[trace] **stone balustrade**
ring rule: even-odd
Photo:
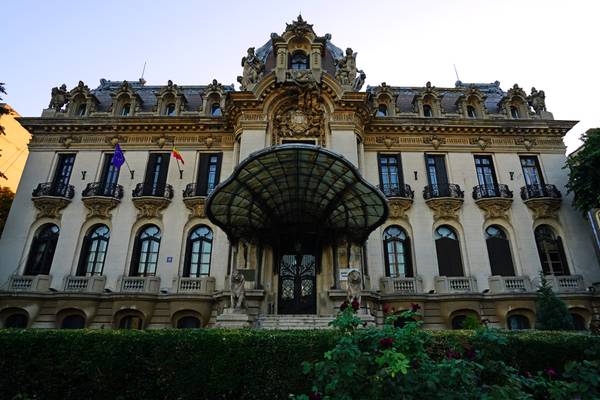
[[[24,275],[14,275],[10,277],[10,278],[8,287],[10,291],[21,291],[40,292],[44,292],[49,290],[52,279],[52,275],[34,275],[30,276]]]
[[[421,277],[397,277],[393,278],[389,277],[384,277],[386,278],[381,278],[380,283],[381,290],[383,294],[414,294],[423,293],[423,281]]]
[[[97,275],[91,276],[75,276],[69,275],[64,278],[64,292],[80,292],[97,293],[101,293],[105,287],[106,281],[106,276],[101,276]]]
[[[177,293],[184,294],[204,294],[211,295],[215,290],[215,285],[216,281],[214,277],[175,277],[173,280],[172,290],[176,291]]]
[[[460,293],[477,292],[477,285],[476,278],[471,276],[463,277],[458,277],[436,276],[435,279],[435,292],[441,294]]]
[[[487,280],[489,281],[490,293],[494,294],[499,293],[532,292],[532,286],[531,281],[528,276],[492,276]]]
[[[153,276],[143,277],[135,277],[121,276],[118,281],[118,287],[120,292],[127,293],[135,293],[158,294],[160,287],[160,277]]]

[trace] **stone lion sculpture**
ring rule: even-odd
[[[348,301],[351,302],[356,300],[360,306],[361,302],[362,280],[360,272],[356,270],[352,270],[348,275],[347,279],[348,285]]]
[[[231,307],[235,310],[239,310],[245,308],[245,291],[244,287],[245,283],[245,279],[244,275],[240,272],[236,270],[231,274],[230,278],[230,282],[231,298],[230,296],[231,303]]]

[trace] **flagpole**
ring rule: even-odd
[[[130,173],[132,181],[134,178],[134,172],[136,171],[132,170],[131,170],[130,166],[128,164],[127,160],[124,158],[125,163]]]
[[[179,159],[176,158],[176,161],[177,163],[180,176],[180,181],[183,177],[183,171],[180,166]]]

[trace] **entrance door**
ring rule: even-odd
[[[280,256],[279,261],[279,281],[278,314],[316,314],[316,280],[317,258],[315,254],[308,254],[298,251],[283,251]]]

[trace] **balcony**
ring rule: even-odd
[[[96,275],[92,276],[75,276],[69,275],[64,278],[64,292],[89,293],[101,293],[105,287],[106,281],[106,276],[100,276]]]
[[[491,294],[508,293],[515,293],[532,292],[532,285],[530,280],[528,276],[490,276],[488,280]]]
[[[201,194],[197,183],[189,183],[183,191],[183,200],[185,205],[191,212],[189,216],[190,219],[195,217],[202,218],[206,218],[205,209],[205,203],[207,195],[205,194]]]
[[[101,182],[94,182],[88,184],[82,193],[82,200],[88,211],[87,218],[97,217],[104,218],[111,218],[111,210],[115,208],[120,202],[123,196],[123,186],[116,184],[110,184],[106,185]]]
[[[436,276],[435,279],[435,289],[436,293],[441,294],[468,293],[477,292],[477,286],[475,277],[458,277]]]
[[[32,191],[32,200],[35,206],[38,210],[37,218],[45,217],[59,219],[61,215],[61,211],[69,204],[74,196],[74,186],[62,183],[48,182],[45,183],[41,183]]]
[[[160,277],[153,276],[141,277],[137,277],[121,276],[118,280],[118,287],[120,292],[125,293],[148,294],[158,294],[160,287]]]
[[[135,206],[138,210],[138,219],[145,218],[162,218],[162,210],[166,208],[170,203],[173,196],[173,189],[171,185],[167,184],[163,186],[155,186],[143,183],[138,183],[132,193],[132,200]]]
[[[586,290],[583,277],[580,275],[546,275],[546,279],[552,288],[554,292],[558,293],[562,293],[581,292]],[[540,285],[539,278],[535,280],[536,286]]]
[[[507,213],[511,206],[513,201],[513,192],[504,184],[494,184],[492,185],[479,185],[474,187],[472,195],[475,202],[480,209],[484,211],[486,219],[493,218],[507,218]]]
[[[408,184],[399,184],[395,185],[383,185],[379,187],[388,199],[388,203],[390,211],[389,218],[406,218],[406,212],[412,205],[414,196],[414,192]]]
[[[9,278],[8,291],[18,291],[41,292],[45,292],[49,290],[51,281],[52,279],[51,275],[34,275],[30,276],[20,275],[14,275]]]
[[[172,288],[179,294],[197,294],[212,295],[215,290],[215,277],[177,277],[173,279],[173,284]]]
[[[555,185],[548,184],[544,185],[528,185],[521,188],[521,198],[533,214],[535,219],[542,218],[557,218],[562,200],[561,192],[557,189]]]
[[[424,188],[423,193],[423,198],[425,199],[426,203],[434,212],[434,219],[448,218],[457,219],[458,217],[458,211],[461,207],[464,201],[464,193],[458,184],[442,184],[440,185],[429,185]]]
[[[406,295],[423,293],[423,282],[421,277],[384,277],[386,278],[381,278],[380,283],[381,290],[383,294],[393,294]]]

